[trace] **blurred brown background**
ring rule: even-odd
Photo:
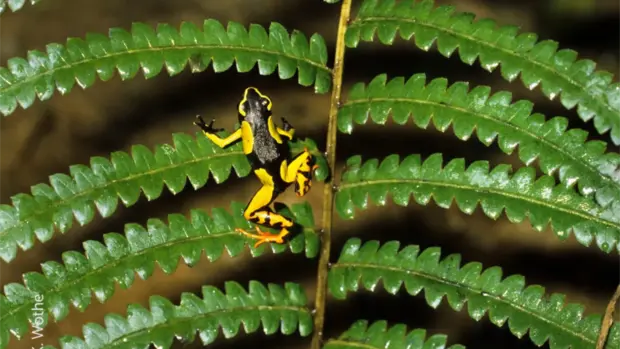
[[[272,97],[277,115],[284,115],[297,128],[299,137],[312,137],[324,148],[329,95],[314,95],[312,89],[297,85],[296,78],[280,81],[276,75],[261,78],[255,70],[241,75],[232,71],[216,74],[211,69],[199,74],[184,73],[171,78],[164,73],[147,81],[141,75],[123,84],[118,77],[82,91],[77,85],[67,96],[56,96],[1,120],[1,203],[10,203],[11,195],[29,191],[30,185],[46,181],[50,174],[68,171],[68,166],[79,163],[88,164],[90,156],[107,156],[114,150],[128,151],[133,144],[170,143],[172,132],[195,133],[192,123],[195,114],[217,119],[217,126],[231,129],[236,119],[236,105],[244,88],[253,84]],[[584,248],[572,238],[562,243],[549,231],[537,233],[527,223],[513,225],[503,218],[494,223],[477,210],[471,217],[455,209],[445,210],[434,206],[413,206],[406,208],[391,206],[370,209],[356,221],[336,220],[332,260],[336,259],[343,242],[350,236],[385,241],[398,238],[404,245],[441,246],[444,254],[462,253],[464,262],[481,261],[485,266],[502,265],[505,275],[517,273],[525,275],[529,284],[543,284],[549,292],[566,292],[569,301],[585,303],[587,313],[602,312],[619,279],[618,254],[605,255],[596,248]],[[106,33],[109,27],[129,28],[134,20],[154,25],[163,21],[178,27],[182,20],[200,24],[205,18],[267,25],[275,20],[289,29],[299,29],[309,36],[316,31],[324,36],[332,56],[339,8],[319,1],[238,0],[220,1],[113,1],[45,0],[37,6],[28,5],[16,13],[5,12],[1,18],[0,64],[5,65],[8,57],[24,57],[28,49],[43,50],[46,43],[64,42],[68,36],[84,37],[87,32]],[[619,5],[617,0],[521,0],[458,0],[457,9],[496,19],[503,24],[517,24],[545,39],[552,39],[599,63],[599,68],[618,74]],[[202,284],[221,286],[225,280],[274,282],[295,281],[303,283],[313,299],[316,261],[289,254],[252,259],[247,254],[236,259],[222,258],[215,263],[203,262],[191,269],[181,263],[174,275],[165,275],[159,270],[147,281],[138,281],[128,290],[119,289],[104,306],[96,302],[83,313],[73,309],[66,319],[45,329],[45,343],[56,345],[59,334],[81,335],[81,326],[88,321],[101,323],[105,312],[124,313],[128,302],[147,304],[148,295],[161,294],[177,302],[182,291],[199,292]],[[345,301],[330,301],[328,307],[327,338],[337,335],[358,318],[383,319],[448,334],[450,343],[460,343],[472,348],[535,348],[528,340],[519,340],[506,329],[493,326],[486,317],[478,323],[468,318],[465,311],[455,312],[444,301],[436,312],[425,304],[422,294],[416,297],[361,293]],[[0,261],[1,283],[19,282],[24,271],[40,271],[40,263],[47,260],[60,261],[62,251],[81,250],[84,239],[100,240],[105,232],[122,232],[125,222],[145,223],[150,216],[165,219],[168,213],[187,213],[193,208],[228,207],[231,200],[246,202],[258,187],[255,177],[241,179],[234,178],[217,187],[211,183],[197,192],[189,187],[177,197],[167,193],[151,203],[143,198],[131,208],[121,208],[109,219],[96,218],[92,224],[74,229],[26,252],[21,252],[10,265]],[[460,62],[457,54],[447,60],[434,51],[426,54],[400,39],[391,47],[368,43],[346,53],[344,96],[353,82],[367,81],[383,71],[391,77],[427,72],[428,79],[445,76],[452,82],[463,80],[492,86],[494,91],[511,89],[516,99],[528,98],[536,103],[536,110],[549,116],[562,115],[571,118],[572,126],[593,130],[578,119],[574,111],[565,111],[557,101],[547,101],[538,90],[528,92],[520,82],[509,83],[501,79],[498,71],[488,75],[476,62],[472,68]],[[444,153],[446,159],[464,156],[469,162],[480,159],[521,165],[516,157],[502,155],[495,145],[488,148],[475,141],[460,142],[450,132],[424,131],[411,127],[357,126],[352,136],[339,135],[338,154],[339,163],[355,153],[377,158],[393,153]],[[213,344],[217,349],[255,345],[283,348],[307,347],[309,339],[255,334]],[[307,197],[314,206],[318,223],[322,186],[317,184]],[[11,339],[10,348],[28,348],[41,343]],[[282,201],[297,202],[289,192]],[[198,340],[189,346],[200,347]]]

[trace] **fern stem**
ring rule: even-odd
[[[604,317],[602,321],[601,330],[599,336],[597,340],[596,349],[603,349],[607,340],[610,329],[613,324],[613,315],[616,308],[616,305],[620,296],[620,283],[616,289],[606,309]]]
[[[330,102],[330,109],[328,119],[328,124],[326,150],[326,156],[329,169],[331,173],[325,183],[323,195],[323,202],[322,223],[320,256],[317,268],[317,280],[314,315],[314,331],[310,349],[320,349],[322,345],[327,289],[327,281],[331,244],[331,238],[334,192],[334,170],[336,162],[337,115],[340,105],[345,48],[345,35],[350,16],[352,0],[344,0],[341,7],[336,43],[333,71],[333,87]]]

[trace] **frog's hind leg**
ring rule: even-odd
[[[285,182],[290,183],[295,183],[295,191],[298,197],[304,196],[310,189],[312,185],[312,171],[318,166],[314,164],[314,158],[306,148],[304,151],[297,156],[289,165],[282,169],[282,176]]]
[[[235,230],[247,236],[258,240],[254,246],[257,247],[263,243],[269,242],[284,243],[284,237],[290,233],[290,229],[293,225],[293,221],[271,210],[269,206],[275,198],[275,189],[272,183],[263,183],[263,185],[257,192],[250,201],[244,211],[244,217],[248,220],[256,224],[256,234],[251,233],[239,228]],[[259,229],[258,225],[280,229],[280,233],[276,234],[272,234],[268,232],[264,232]]]

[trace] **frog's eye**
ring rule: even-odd
[[[270,99],[268,98],[263,98],[261,99],[261,103],[265,108],[266,106],[267,110],[271,110],[272,104]]]

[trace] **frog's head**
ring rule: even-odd
[[[269,97],[263,94],[257,89],[253,87],[248,87],[245,91],[242,99],[238,106],[238,112],[241,117],[245,118],[251,115],[254,117],[258,116],[262,116],[266,118],[271,115],[272,103]]]

